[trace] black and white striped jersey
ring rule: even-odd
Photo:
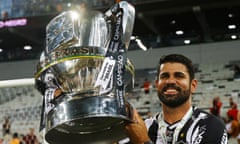
[[[164,121],[162,116],[160,115],[162,114],[157,114],[153,117],[145,120],[146,125],[148,129],[148,132],[149,136],[154,144],[226,144],[228,143],[227,134],[225,127],[225,125],[222,120],[206,112],[195,107],[192,107],[188,117],[185,116],[185,122],[182,121],[182,120],[170,125]]]

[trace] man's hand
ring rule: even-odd
[[[56,98],[62,94],[62,92],[60,88],[57,88],[54,93],[54,98]]]
[[[138,113],[136,109],[134,109],[133,112],[133,121],[135,122],[128,123],[126,124],[125,129],[125,130],[127,134],[130,139],[130,141],[134,144],[144,144],[144,142],[146,142],[150,140],[150,137],[149,139],[147,129],[144,122]]]

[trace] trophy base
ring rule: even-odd
[[[78,98],[75,95],[73,99],[69,101],[63,102],[56,106],[53,110],[48,113],[47,118],[46,134],[45,137],[47,141],[51,144],[82,144],[111,144],[120,140],[126,137],[124,132],[124,128],[125,122],[131,122],[131,118],[132,110],[131,112],[132,107],[128,102],[126,105],[126,115],[120,114],[116,106],[117,106],[116,99],[111,97],[105,96],[95,96],[83,98]]]

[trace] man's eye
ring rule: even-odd
[[[185,74],[181,73],[176,73],[175,76],[177,78],[184,78],[185,76]]]
[[[168,74],[161,74],[160,77],[161,79],[169,77],[168,76]]]

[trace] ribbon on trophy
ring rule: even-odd
[[[45,90],[44,90],[43,94],[44,94],[42,102],[42,106],[41,115],[40,125],[39,129],[40,131],[45,128],[46,118],[48,112],[53,108],[54,108],[54,104],[52,102],[53,98],[54,100],[54,95],[57,88],[58,88],[55,83],[53,74],[52,74],[50,70],[46,70],[42,76],[41,77],[43,83],[42,88],[43,86]]]
[[[123,32],[122,21],[123,23],[123,12],[122,8],[120,8],[119,4],[115,4],[112,8],[105,13],[110,23],[109,26],[110,26],[112,31],[111,38],[108,49],[107,50],[106,57],[104,61],[97,81],[96,82],[95,86],[102,85],[103,89],[106,89],[110,82],[113,81],[113,87],[115,91],[116,101],[117,102],[120,113],[124,115],[126,114],[124,95],[125,93],[124,83],[124,79],[125,65],[127,61],[125,44],[122,42]]]

